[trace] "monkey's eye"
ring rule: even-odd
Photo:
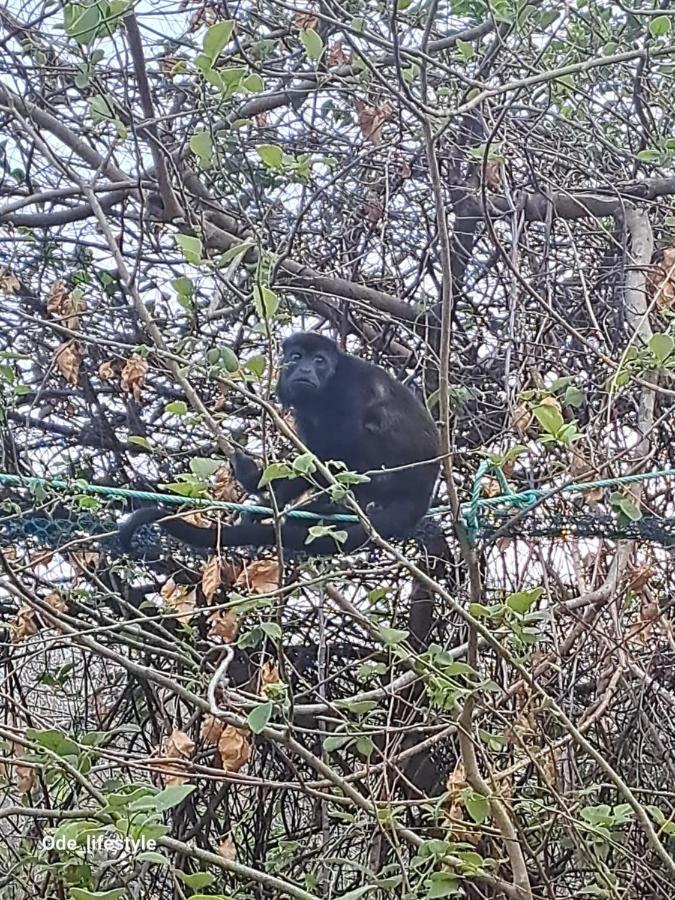
[[[291,352],[293,353],[289,354],[288,359],[291,362],[296,362],[300,361],[302,355],[298,352]]]
[[[320,365],[321,365],[325,364],[326,360],[324,356],[320,355],[315,355],[314,360],[315,364]]]

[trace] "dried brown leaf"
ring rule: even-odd
[[[222,583],[221,574],[221,563],[218,556],[212,556],[205,565],[202,571],[202,577],[201,586],[206,600],[210,601]]]
[[[115,374],[112,364],[108,361],[103,361],[99,366],[98,370],[98,374],[100,378],[103,382],[108,382],[114,378]]]
[[[215,476],[213,494],[215,500],[226,502],[239,502],[244,494],[242,487],[236,480],[229,465],[223,465],[216,471]]]
[[[29,565],[34,569],[40,566],[46,566],[50,564],[54,558],[54,551],[50,549],[41,549],[35,550],[31,550],[28,555]]]
[[[278,560],[258,560],[245,567],[236,579],[235,587],[244,588],[256,594],[267,594],[276,591],[279,585],[280,571]]]
[[[46,304],[47,311],[56,318],[60,319],[63,325],[72,330],[78,330],[80,326],[80,318],[86,307],[80,291],[69,292],[63,281],[57,280],[52,283]]]
[[[656,567],[646,564],[641,566],[633,566],[628,569],[627,574],[629,579],[628,584],[629,589],[633,591],[637,594],[641,594],[650,581],[657,573]]]
[[[196,589],[186,585],[179,585],[170,577],[161,588],[160,593],[166,606],[176,614],[176,619],[181,622],[188,623],[192,618],[195,611],[197,594]]]
[[[65,284],[62,280],[55,280],[51,285],[46,304],[47,311],[51,314],[56,315],[61,315],[63,306],[69,296],[69,292]]]
[[[39,627],[36,618],[35,611],[27,605],[23,605],[19,609],[15,618],[11,624],[12,635],[15,642],[18,642],[39,632]]]
[[[481,489],[482,496],[489,498],[500,496],[502,492],[499,482],[495,478],[489,477],[484,479]]]
[[[211,6],[204,6],[196,11],[191,18],[189,23],[188,30],[193,33],[198,30],[203,26],[210,26],[216,23],[221,17],[218,9]]]
[[[485,168],[485,178],[487,186],[489,189],[495,192],[501,192],[503,186],[501,164],[493,161],[487,161]]]
[[[310,11],[298,11],[292,17],[292,23],[295,28],[300,31],[311,29],[316,30],[319,22],[317,16]]]
[[[236,848],[232,838],[229,834],[220,844],[218,848],[218,855],[225,860],[232,862],[236,860]]]
[[[175,727],[171,734],[163,739],[161,748],[157,758],[149,763],[150,767],[159,773],[164,784],[181,784],[189,781],[189,776],[183,772],[191,767],[190,761],[195,748],[195,744],[186,733]]]
[[[377,223],[382,217],[384,210],[384,206],[382,198],[377,193],[371,189],[369,189],[366,196],[365,207],[365,217],[367,221],[373,224]]]
[[[15,293],[20,288],[20,281],[17,276],[7,270],[0,273],[0,292],[10,295]]]
[[[661,261],[652,267],[647,276],[647,281],[649,296],[652,301],[656,297],[656,307],[660,312],[671,310],[675,305],[675,245],[664,249]]]
[[[264,693],[267,686],[279,684],[280,680],[279,673],[277,665],[271,660],[267,660],[261,665],[259,672],[259,693]]]
[[[250,759],[251,751],[250,737],[248,732],[230,725],[226,725],[218,741],[218,748],[222,769],[227,772],[234,773],[238,772]]]
[[[521,437],[526,435],[528,429],[532,423],[533,419],[533,415],[527,405],[523,403],[520,403],[514,408],[512,416],[512,427]]]
[[[216,610],[207,618],[210,624],[209,633],[210,638],[217,636],[227,643],[232,643],[236,640],[239,630],[239,623],[237,614],[232,610]]]
[[[61,595],[57,592],[53,592],[45,597],[45,603],[55,610],[55,611],[65,613],[67,610],[67,604]]]
[[[210,743],[215,743],[219,740],[224,728],[224,723],[219,719],[211,715],[206,715],[202,722],[200,730],[200,735],[203,740]]]
[[[78,344],[72,339],[61,344],[57,349],[55,355],[55,362],[58,369],[66,381],[73,386],[77,385],[79,378],[79,372],[81,363],[83,358],[83,354]]]
[[[350,60],[351,56],[346,53],[344,49],[341,41],[339,41],[330,46],[327,56],[327,64],[329,68],[348,64]]]
[[[18,793],[24,795],[29,794],[32,790],[35,784],[36,779],[35,768],[19,764],[15,768],[15,782]]]
[[[360,128],[365,139],[376,145],[380,144],[382,140],[382,132],[384,124],[392,119],[394,114],[394,109],[388,102],[376,107],[369,106],[358,99],[355,102],[355,107],[357,114],[357,120]]]
[[[121,386],[124,391],[131,393],[136,401],[140,401],[141,391],[144,384],[146,374],[148,370],[148,361],[144,358],[137,356],[131,356],[126,362],[121,374]]]

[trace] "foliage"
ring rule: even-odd
[[[264,461],[261,488],[297,476],[316,488],[318,463],[274,411],[279,341],[294,329],[319,328],[414,386],[446,427],[450,466],[438,502],[467,501],[481,457],[499,466],[499,478],[482,482],[486,496],[654,469],[673,468],[675,257],[672,15],[664,5],[503,0],[285,5],[270,0],[230,7],[192,0],[173,6],[98,0],[45,4],[11,0],[0,17],[0,186],[0,472],[66,480],[72,490],[0,488],[4,522],[29,508],[123,513],[85,491],[86,484],[169,491],[189,499],[241,500],[224,460],[236,444]],[[331,561],[239,555],[196,560],[179,547],[145,566],[101,557],[82,534],[56,554],[29,542],[0,547],[0,661],[4,681],[0,735],[0,882],[3,899],[258,898],[514,897],[517,878],[537,897],[667,898],[674,880],[672,556],[655,548],[599,539],[497,540],[488,547],[467,547],[449,512],[440,523],[451,553],[442,563],[412,543]],[[659,481],[547,500],[552,514],[584,515],[589,507],[618,523],[674,514],[672,483]],[[364,477],[333,460],[330,498],[341,503]],[[319,523],[311,533],[345,539],[339,527]]]

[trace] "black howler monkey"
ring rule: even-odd
[[[284,341],[278,396],[283,406],[293,410],[299,438],[320,461],[342,460],[350,471],[369,474],[370,480],[352,486],[353,494],[379,534],[386,539],[409,536],[428,510],[438,473],[439,439],[435,424],[423,404],[408,389],[376,365],[340,351],[332,339],[313,333],[296,333]],[[140,525],[161,520],[162,529],[185,543],[204,548],[276,545],[277,533],[272,525],[248,521],[218,529],[193,526],[180,519],[165,519],[166,509],[148,508],[136,511],[121,526],[119,536],[122,546],[129,547],[134,532]],[[323,535],[307,543],[308,530],[315,522],[287,517],[279,527],[283,547],[319,555],[355,551],[369,540],[363,527],[357,523],[336,523],[336,528],[347,532],[346,540],[339,542],[332,535]],[[256,492],[260,472],[253,460],[240,453],[234,459],[235,475],[247,490]],[[280,508],[309,488],[306,478],[275,481],[274,496]]]

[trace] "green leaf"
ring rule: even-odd
[[[481,825],[487,818],[489,811],[489,805],[486,797],[468,788],[463,794],[464,805],[474,822]]]
[[[85,45],[95,38],[104,16],[104,4],[95,4],[87,6],[73,3],[64,6],[64,18],[66,33],[69,37],[74,38],[78,44]]]
[[[234,21],[230,20],[224,20],[209,27],[204,37],[203,46],[204,55],[208,58],[213,66],[219,55],[231,38],[234,28]]]
[[[208,872],[197,872],[189,874],[179,870],[175,870],[175,874],[182,883],[195,890],[207,887],[213,884],[215,880],[215,876]]]
[[[190,898],[190,900],[233,900],[232,895],[216,894],[210,894],[208,895],[200,893],[198,894],[193,894]]]
[[[470,603],[468,610],[469,614],[475,618],[497,618],[502,614],[504,607],[500,604],[496,604],[489,606],[477,603]]]
[[[273,713],[273,702],[266,702],[255,707],[250,711],[247,717],[248,726],[254,734],[258,734],[262,732],[267,725]]]
[[[269,168],[278,170],[283,167],[283,151],[280,146],[271,144],[264,144],[257,147],[256,150],[264,165]]]
[[[293,471],[301,475],[308,475],[314,473],[317,468],[316,456],[308,451],[307,453],[298,455],[292,462],[292,467]]]
[[[661,333],[655,333],[649,340],[648,345],[650,350],[662,365],[674,351],[675,347],[675,342],[670,335]]]
[[[432,838],[427,840],[419,847],[418,852],[420,859],[440,858],[446,855],[450,850],[450,844],[446,841]]]
[[[543,593],[543,587],[538,587],[532,590],[513,593],[507,598],[506,603],[509,608],[518,613],[525,614],[541,596]]]
[[[279,306],[279,300],[274,291],[267,287],[256,285],[254,289],[254,305],[256,312],[260,318],[268,319],[273,318]]]
[[[633,499],[628,496],[623,496],[619,504],[619,507],[622,513],[631,521],[637,521],[642,518],[642,514],[639,508]]]
[[[647,805],[645,808],[647,811],[657,823],[658,825],[662,826],[666,821],[666,816],[659,807],[652,805]]]
[[[671,22],[668,16],[662,15],[664,16],[659,16],[651,20],[649,26],[649,32],[654,37],[659,37],[671,33]]]
[[[278,463],[273,463],[266,467],[262,474],[259,484],[261,488],[266,486],[274,480],[282,478],[288,478],[292,473],[292,469],[287,463],[277,462]]]
[[[94,892],[79,888],[72,887],[70,890],[70,900],[120,900],[126,892],[124,888],[120,888],[107,891]]]
[[[155,807],[158,812],[164,812],[177,806],[188,796],[195,791],[196,786],[192,784],[175,784],[167,787],[161,791],[154,797]]]
[[[156,851],[144,851],[135,858],[140,862],[147,862],[152,864],[169,865],[171,861],[164,855]]]
[[[242,84],[250,93],[258,93],[264,90],[264,82],[262,77],[256,73],[252,73],[243,79]]]
[[[172,285],[178,294],[191,297],[194,292],[194,285],[192,279],[186,276],[181,276],[173,281]]]
[[[282,631],[281,627],[278,623],[269,621],[260,623],[260,630],[273,641],[280,641],[282,637]]]
[[[205,169],[210,167],[213,161],[213,146],[211,136],[208,131],[198,131],[191,136],[189,143],[191,151],[198,157],[200,168]]]
[[[106,22],[105,21],[107,34],[112,34],[113,29],[117,26],[118,22],[114,21],[118,19],[128,11],[132,5],[130,0],[110,0],[108,6]],[[103,54],[101,54],[101,59],[103,58]]]
[[[425,896],[425,900],[436,900],[436,898],[441,898],[451,896],[457,894],[459,890],[459,883],[457,877],[448,873],[440,872],[436,872],[431,875],[429,881],[429,888]]]
[[[377,889],[377,885],[365,885],[338,896],[333,899],[336,900],[358,900],[370,892]]]
[[[468,62],[477,54],[473,45],[458,38],[456,45],[461,55],[463,62]]]
[[[362,756],[366,758],[371,756],[375,749],[375,745],[372,739],[367,735],[362,735],[355,740],[355,750]]]
[[[300,39],[305,51],[306,55],[310,61],[317,62],[320,58],[323,52],[324,46],[321,36],[311,27],[300,32]]]
[[[128,131],[126,127],[119,118],[115,118],[114,123],[118,136],[120,140],[125,141],[128,135]]]
[[[332,753],[344,747],[351,742],[352,738],[351,736],[342,734],[334,734],[326,737],[323,742],[323,748],[326,753]]]
[[[97,95],[90,99],[89,105],[90,115],[95,125],[104,121],[112,121],[115,117],[111,104],[105,95]]]
[[[222,84],[222,88],[225,96],[228,97],[238,91],[242,90],[244,78],[247,76],[248,70],[246,67],[238,66],[218,70]]]
[[[260,379],[265,371],[267,361],[265,357],[261,355],[251,357],[245,362],[244,367],[247,371],[251,372],[256,378]]]
[[[378,632],[379,637],[386,646],[393,646],[407,639],[409,632],[405,630],[384,627],[380,627]]]
[[[631,521],[638,521],[642,516],[641,511],[631,496],[624,494],[619,491],[613,491],[609,498],[611,506]]]
[[[204,490],[202,485],[192,482],[172,482],[160,485],[163,489],[179,495],[190,498],[198,498],[202,496]]]
[[[226,266],[238,257],[245,255],[248,251],[250,249],[255,246],[252,242],[246,242],[234,245],[222,254],[219,262],[221,266]]]
[[[62,732],[54,729],[39,731],[32,729],[28,729],[27,734],[28,738],[42,747],[61,757],[76,756],[80,754],[80,749],[77,744]]]
[[[181,249],[184,257],[187,262],[197,265],[201,263],[202,257],[202,242],[200,238],[183,234],[177,234],[175,238],[178,245]]]
[[[585,392],[581,389],[571,384],[565,391],[564,398],[566,404],[573,407],[578,407],[582,405],[585,399]]]
[[[339,545],[346,541],[348,535],[345,530],[337,530],[334,526],[330,525],[325,526],[321,525],[316,525],[308,527],[308,536],[305,542],[308,546],[316,539],[326,536],[332,537]]]
[[[581,809],[580,814],[582,818],[592,824],[606,824],[610,822],[611,816],[611,807],[605,804],[594,806],[589,806]]]
[[[210,479],[221,466],[222,464],[219,460],[215,460],[208,458],[195,457],[191,459],[189,466],[191,472],[199,478],[205,480]]]
[[[240,363],[234,351],[228,347],[225,346],[221,347],[215,347],[209,350],[206,355],[206,362],[212,366],[223,366],[228,372],[233,373],[238,371],[240,367]]]
[[[142,447],[147,450],[151,450],[151,446],[147,438],[143,436],[137,435],[129,435],[128,439],[128,443]]]
[[[226,370],[231,373],[238,371],[240,367],[240,363],[238,358],[232,349],[225,346],[222,350],[222,356],[223,364]]]
[[[638,152],[637,159],[644,162],[657,162],[661,157],[660,151],[653,149],[645,149]]]
[[[545,432],[555,436],[564,425],[564,420],[559,410],[552,406],[544,404],[536,406],[533,410],[534,415]]]
[[[356,715],[361,715],[371,711],[379,706],[376,700],[353,700],[351,701],[345,701],[340,703],[340,707],[346,709],[350,712]]]

